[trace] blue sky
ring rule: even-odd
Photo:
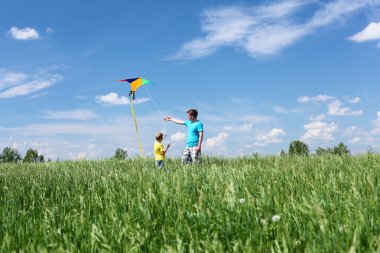
[[[187,108],[199,109],[199,119],[204,123],[205,137],[202,150],[204,154],[231,156],[255,153],[277,154],[283,149],[287,151],[290,141],[299,139],[309,144],[312,153],[318,147],[331,147],[342,141],[355,153],[367,152],[368,147],[380,151],[380,0],[362,0],[206,1],[129,1],[49,1],[3,0],[0,7],[0,150],[7,146],[17,148],[23,155],[30,146],[51,159],[94,159],[112,156],[118,147],[125,149],[133,156],[138,153],[138,145],[127,97],[129,90],[128,85],[115,80],[142,76],[158,86],[145,86],[137,91],[135,107],[142,142],[146,155],[151,155],[155,131],[165,131],[168,135],[165,144],[170,141],[172,145],[168,156],[179,157],[185,145],[186,127],[165,122],[161,118],[166,115],[185,120]]]

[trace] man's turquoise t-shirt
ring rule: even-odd
[[[198,145],[199,137],[199,132],[203,132],[203,124],[199,121],[193,122],[189,120],[185,121],[185,124],[188,129],[187,141],[186,146],[189,147],[193,147]]]

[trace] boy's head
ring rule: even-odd
[[[196,119],[198,115],[198,111],[195,109],[189,109],[187,112],[189,119],[191,118]]]
[[[155,136],[156,140],[160,142],[163,140],[163,133],[159,132],[157,132]]]

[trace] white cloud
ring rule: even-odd
[[[349,102],[353,104],[357,104],[361,101],[360,97],[356,97],[351,99],[350,100]]]
[[[112,92],[110,93],[105,95],[101,95],[96,97],[97,102],[102,104],[109,105],[123,105],[130,104],[130,100],[129,97],[124,96],[120,96],[116,93]],[[136,104],[144,103],[145,102],[149,101],[149,98],[136,98],[133,103]]]
[[[168,59],[181,60],[190,60],[206,56],[216,52],[220,47],[229,46],[245,50],[252,57],[268,56],[276,54],[285,48],[295,43],[302,38],[313,33],[319,28],[334,24],[343,19],[348,17],[357,11],[380,4],[378,0],[338,0],[332,1],[326,4],[322,4],[314,0],[305,1],[297,0],[289,0],[285,1],[275,1],[256,6],[248,7],[247,6],[241,7],[237,6],[216,8],[207,10],[202,13],[201,30],[206,35],[194,39],[184,43],[177,53]],[[314,5],[317,9],[311,16],[302,20],[297,20],[295,14],[303,10],[306,5]]]
[[[173,134],[170,137],[170,141],[173,142],[177,142],[182,141],[186,139],[186,134],[181,132],[177,132]]]
[[[380,40],[380,22],[377,23],[373,22],[363,29],[365,30],[363,30],[348,38],[350,40],[358,43],[363,42],[375,40]]]
[[[217,135],[217,136],[212,137],[206,140],[205,145],[206,147],[211,149],[212,148],[216,148],[223,145],[226,140],[228,139],[229,135],[228,133],[223,132],[218,134]]]
[[[58,82],[64,78],[60,75],[54,74],[49,74],[44,72],[42,73],[38,73],[32,76],[29,76],[23,73],[13,72],[9,72],[5,71],[5,77],[0,79],[0,98],[10,98],[14,97],[30,95],[31,94],[47,88]]]
[[[40,37],[38,31],[32,28],[28,27],[24,28],[12,27],[9,32],[14,39],[19,40],[32,40],[39,39]]]
[[[334,97],[326,95],[316,95],[318,96],[310,97],[306,96],[302,96],[297,99],[297,102],[302,103],[319,102],[325,102],[334,99]]]
[[[47,111],[43,112],[43,117],[49,119],[62,119],[81,120],[88,120],[98,118],[98,117],[94,111],[86,109],[74,109],[76,110],[60,111]]]
[[[285,141],[284,140],[279,138],[281,136],[285,136],[286,134],[284,130],[277,128],[275,128],[268,132],[269,133],[259,135],[255,137],[255,140],[258,142],[255,142],[253,146],[265,146],[269,144],[277,143],[281,143]]]
[[[358,116],[362,114],[364,112],[361,110],[354,111],[347,107],[342,107],[341,108],[342,104],[339,100],[335,100],[335,101],[329,104],[328,107],[328,113],[329,115],[342,116]]]
[[[301,138],[301,140],[306,141],[319,141],[317,140],[327,141],[334,140],[333,133],[337,131],[338,130],[337,126],[333,123],[328,123],[319,121],[315,121],[308,124],[304,125],[304,130],[305,128],[306,132]]]

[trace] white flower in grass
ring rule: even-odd
[[[344,225],[340,225],[339,228],[339,232],[342,233],[346,231],[346,226]]]
[[[245,202],[245,200],[246,199],[242,198],[238,201],[242,204],[246,203]]]
[[[272,218],[273,223],[274,222],[276,222],[280,221],[281,218],[280,215],[274,215]]]

